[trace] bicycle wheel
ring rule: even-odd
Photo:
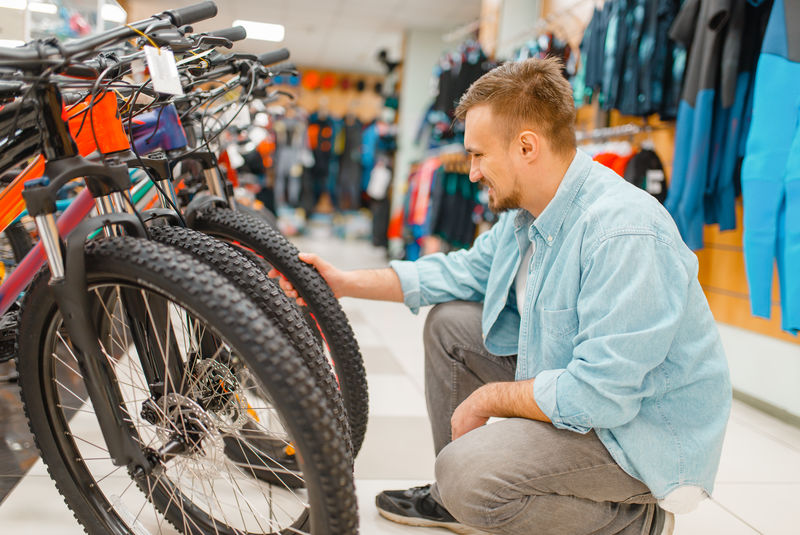
[[[312,373],[318,388],[330,401],[329,406],[336,418],[343,437],[345,437],[348,451],[352,451],[351,432],[335,377],[329,363],[316,339],[292,302],[275,283],[268,278],[262,269],[236,248],[220,240],[191,229],[167,226],[155,226],[150,228],[150,237],[155,241],[181,249],[213,267],[236,285],[257,304],[270,321],[287,337]],[[297,465],[293,455],[285,455],[280,463],[288,469]],[[273,471],[261,471],[264,477],[273,477]],[[284,482],[293,481],[300,483],[298,479],[282,477]],[[239,449],[233,449],[231,456],[237,456]]]
[[[194,229],[241,247],[259,257],[282,273],[293,285],[308,305],[305,316],[313,329],[321,333],[334,365],[351,429],[354,457],[359,451],[365,435],[368,417],[368,397],[366,376],[362,357],[352,329],[345,314],[330,288],[315,268],[298,259],[299,251],[283,236],[260,219],[241,212],[215,207],[198,212],[192,223]]]
[[[236,211],[241,211],[249,215],[263,219],[273,228],[279,232],[280,232],[277,218],[273,212],[264,206],[260,209],[257,209],[238,203],[236,207]]]
[[[0,260],[5,266],[5,271],[7,275],[24,257],[29,252],[33,246],[32,240],[30,234],[21,222],[12,222],[0,235]]]
[[[160,451],[160,470],[136,479],[122,467],[111,464],[94,411],[108,410],[91,405],[68,333],[48,288],[46,270],[32,285],[23,303],[18,360],[21,393],[29,425],[49,471],[66,502],[89,533],[173,533],[198,534],[301,533],[344,534],[357,533],[357,517],[351,464],[334,418],[310,374],[288,343],[244,294],[214,270],[181,251],[153,242],[126,237],[91,241],[86,248],[86,270],[92,319],[103,314],[112,330],[99,338],[107,366],[117,379],[110,387],[131,424],[128,439],[152,454]],[[304,485],[302,489],[271,483],[253,476],[265,466],[231,461],[225,451],[227,438],[248,449],[251,457],[268,458],[271,452],[260,449],[265,435],[284,447],[296,448]],[[162,363],[162,380],[155,383],[146,368]],[[149,342],[143,350],[133,337],[143,330]],[[164,447],[177,442],[182,446],[166,455]],[[146,349],[155,347],[157,352],[149,362]]]

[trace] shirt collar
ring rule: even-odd
[[[520,228],[525,227],[532,222],[533,226],[543,238],[547,246],[552,246],[556,239],[568,212],[587,177],[592,163],[591,157],[580,149],[577,149],[576,153],[561,182],[554,197],[548,204],[538,218],[534,218],[527,210],[520,210],[515,219],[515,227]]]

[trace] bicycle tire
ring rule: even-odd
[[[198,212],[190,225],[196,230],[232,243],[241,245],[260,256],[284,275],[293,285],[306,302],[317,323],[311,329],[319,329],[327,343],[335,367],[351,430],[354,457],[359,453],[365,436],[368,419],[368,400],[367,381],[362,356],[350,323],[331,289],[316,269],[298,258],[299,251],[282,235],[259,218],[240,212],[218,207],[211,207]]]
[[[33,246],[30,235],[21,222],[17,221],[8,226],[0,235],[0,260],[3,270],[0,279],[4,279],[9,276]],[[15,303],[12,308],[4,314],[0,322],[0,364],[10,361],[14,357],[15,351],[16,328],[18,311],[18,307]],[[13,326],[13,330],[9,327]]]
[[[256,209],[237,202],[236,210],[241,211],[251,216],[264,219],[271,227],[280,232],[277,218],[273,212],[265,206],[260,209]]]
[[[12,252],[14,261],[18,264],[33,247],[33,242],[30,235],[21,222],[17,221],[9,225],[2,233],[8,241]]]
[[[103,305],[106,286],[131,288],[177,304],[186,314],[207,321],[203,331],[217,335],[247,367],[254,384],[268,387],[267,399],[276,406],[297,447],[306,481],[308,508],[289,529],[293,533],[300,529],[331,535],[357,533],[358,522],[351,463],[334,418],[306,367],[299,364],[295,352],[246,295],[213,269],[182,251],[153,242],[127,237],[90,241],[86,247],[86,287],[98,289],[95,304]],[[21,397],[30,428],[49,473],[76,518],[90,534],[141,532],[143,528],[130,518],[132,511],[116,504],[119,497],[103,495],[101,488],[106,478],[96,479],[89,473],[88,464],[95,461],[83,456],[62,405],[54,373],[58,360],[55,350],[59,334],[60,316],[48,286],[48,273],[45,268],[36,278],[24,300],[17,360]],[[221,529],[215,524],[208,530],[198,523],[204,519],[196,517],[187,525],[185,515],[202,513],[211,518],[195,500],[194,491],[190,503],[184,503],[188,495],[181,491],[174,506],[175,493],[164,506],[164,496],[152,492],[146,501],[162,501],[153,508],[182,533],[243,533],[235,528]],[[215,472],[206,470],[204,474],[215,478]],[[136,413],[128,410],[132,420]]]
[[[182,250],[210,265],[237,286],[257,304],[271,322],[289,339],[312,373],[318,388],[330,402],[330,409],[335,416],[343,437],[345,437],[348,451],[352,453],[351,433],[341,394],[330,366],[315,338],[294,304],[272,280],[252,261],[238,249],[218,239],[188,228],[167,226],[154,226],[149,229],[150,239]]]

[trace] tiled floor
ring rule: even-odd
[[[374,495],[385,488],[402,488],[431,481],[433,474],[432,441],[427,421],[423,393],[423,366],[421,334],[425,313],[415,316],[398,304],[344,299],[343,304],[362,347],[370,388],[370,421],[366,441],[356,463],[356,475],[361,517],[361,533],[368,535],[445,534],[449,531],[402,527],[380,518],[374,506]],[[800,503],[800,429],[791,427],[735,401],[726,439],[714,497],[701,505],[696,512],[678,517],[676,535],[798,534],[797,508]],[[37,462],[0,506],[0,533],[13,533],[15,528],[26,535],[82,533],[53,487],[41,463]],[[343,242],[327,239],[298,241],[302,249],[321,254],[341,268],[378,267],[385,265],[383,253],[364,243]],[[0,464],[6,449],[12,450],[17,466],[32,463],[27,439],[0,437],[22,445],[14,446],[0,442]],[[2,425],[4,417],[22,422],[11,411],[16,410],[7,391],[0,392],[0,433],[9,431]],[[0,491],[21,469],[4,469],[0,474]]]

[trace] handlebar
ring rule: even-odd
[[[233,42],[242,40],[246,38],[246,31],[244,27],[240,26],[233,27],[210,32],[207,32],[206,35],[214,37],[224,38],[229,40]]]
[[[210,0],[180,8],[165,11],[161,14],[170,18],[171,23],[175,26],[181,26],[212,18],[217,15],[218,11],[216,3]]]
[[[0,61],[14,63],[21,67],[38,66],[50,59],[56,61],[85,53],[110,43],[126,39],[137,35],[136,30],[143,30],[154,31],[183,25],[213,17],[217,12],[217,5],[209,0],[204,2],[173,10],[168,10],[147,19],[124,26],[119,26],[110,30],[86,38],[66,42],[58,48],[51,45],[41,44],[37,47],[29,46],[18,48],[0,48]]]
[[[290,56],[289,50],[285,48],[282,48],[277,50],[265,53],[259,56],[258,57],[258,61],[261,65],[266,66],[272,65],[287,60]]]

